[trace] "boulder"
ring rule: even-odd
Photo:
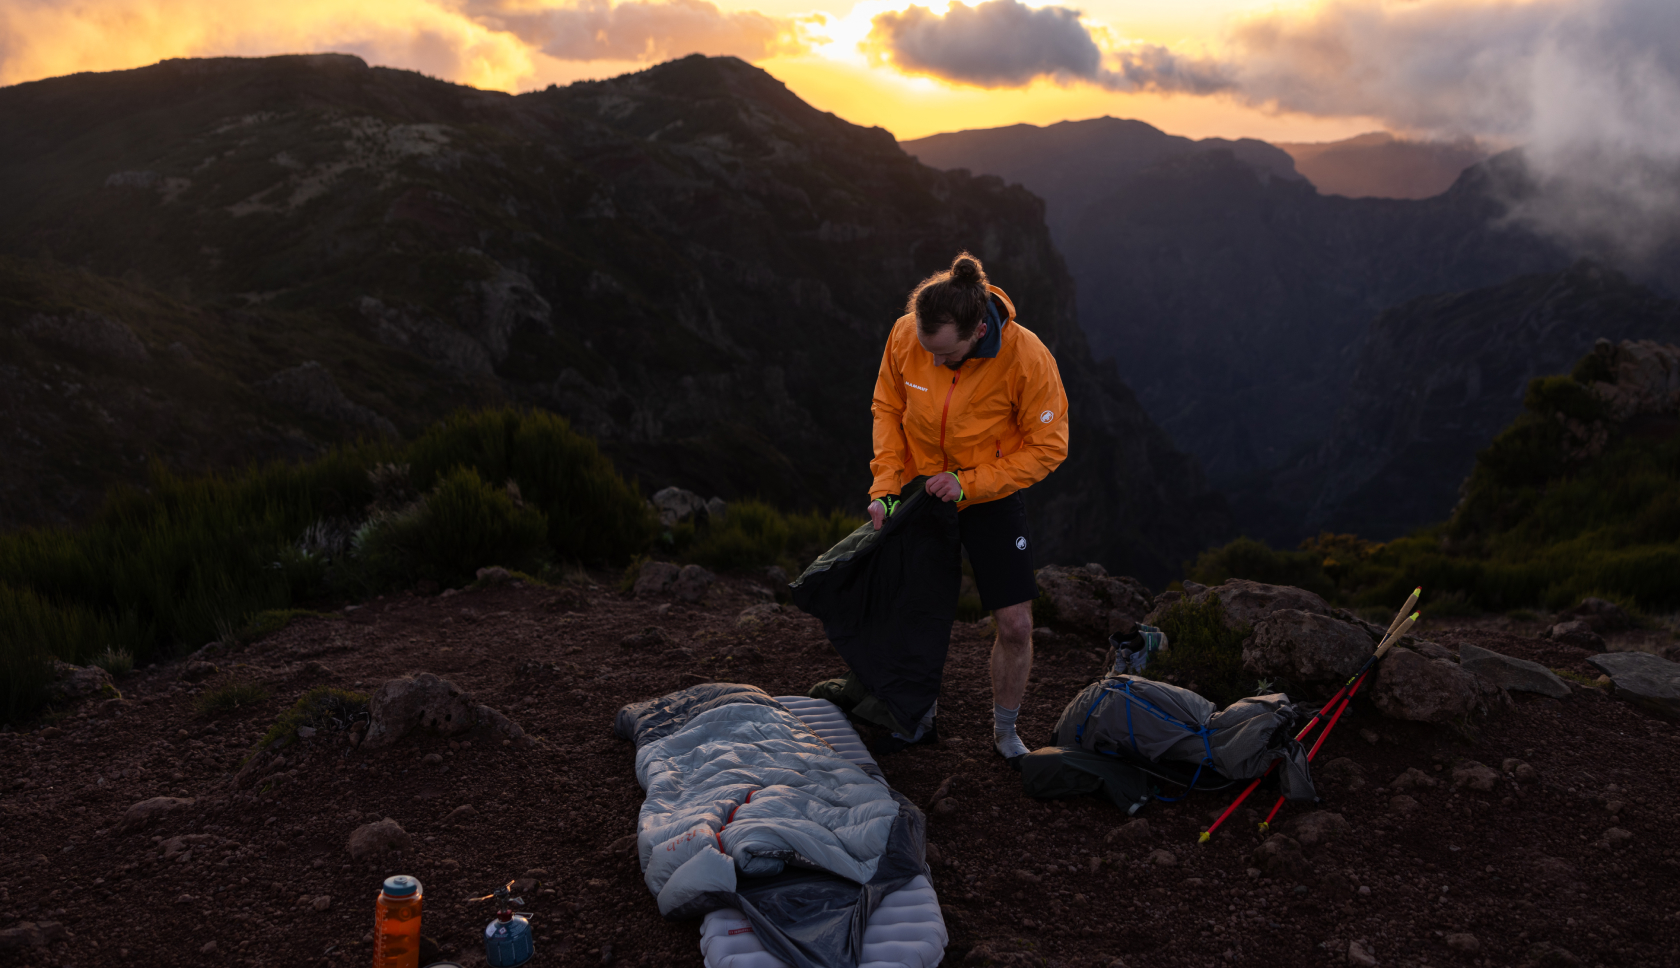
[[[716,580],[714,575],[699,565],[691,564],[683,567],[671,587],[671,591],[679,600],[687,602],[697,602],[704,598],[709,588]]]
[[[1576,619],[1554,624],[1546,634],[1553,640],[1566,644],[1595,651],[1603,651],[1605,647],[1604,639],[1595,632],[1590,624],[1584,620]]]
[[[1614,685],[1616,696],[1664,717],[1680,718],[1680,663],[1641,652],[1602,653],[1588,658],[1587,662],[1608,675]]]
[[[51,669],[53,679],[46,688],[46,696],[50,703],[75,703],[91,697],[120,698],[120,693],[116,690],[109,672],[98,666],[77,666],[54,658]]]
[[[1600,598],[1588,597],[1566,614],[1587,623],[1594,632],[1601,634],[1608,631],[1615,631],[1630,628],[1635,624],[1626,611],[1616,604]]]
[[[1417,768],[1413,767],[1408,769],[1390,782],[1389,787],[1395,791],[1405,791],[1420,788],[1433,788],[1438,785],[1438,781],[1432,776]]]
[[[1255,623],[1252,637],[1244,642],[1242,654],[1244,670],[1258,677],[1284,680],[1293,687],[1339,684],[1346,682],[1372,654],[1373,642],[1364,630],[1325,615],[1294,609],[1279,609],[1268,614]]]
[[[655,596],[664,594],[678,578],[682,568],[674,564],[649,560],[642,564],[633,587],[633,594],[638,598]]]
[[[160,797],[160,796],[137,802],[129,807],[121,820],[114,829],[114,833],[123,834],[142,829],[162,817],[177,810],[192,807],[195,801],[189,798]]]
[[[429,673],[423,673],[415,677],[389,680],[376,691],[369,703],[370,723],[361,745],[365,749],[375,749],[391,745],[414,729],[423,729],[445,736],[466,732],[476,726],[478,719],[471,696],[448,681]]]
[[[724,522],[727,516],[727,503],[719,497],[715,496],[705,502],[705,508],[710,523],[717,524]]]
[[[707,511],[707,502],[696,493],[672,486],[663,489],[655,493],[650,501],[658,514],[661,525],[666,528],[670,528],[682,522],[706,515]]]
[[[1541,664],[1508,656],[1470,644],[1462,644],[1459,651],[1461,668],[1483,677],[1508,690],[1531,692],[1555,698],[1565,698],[1570,694],[1569,685]]]
[[[1377,676],[1370,696],[1380,712],[1391,718],[1464,727],[1469,722],[1509,703],[1509,697],[1496,686],[1449,661],[1425,657],[1407,649],[1395,647],[1378,663]]]
[[[1144,585],[1132,578],[1108,575],[1102,564],[1090,563],[1083,566],[1071,567],[1051,565],[1037,570],[1038,591],[1044,604],[1040,606],[1040,620],[1052,623],[1070,632],[1103,639],[1144,619],[1151,609],[1151,594]]]
[[[1335,610],[1319,596],[1309,591],[1291,586],[1278,586],[1245,580],[1233,579],[1219,586],[1205,587],[1186,582],[1185,586],[1187,599],[1197,604],[1204,603],[1210,596],[1219,598],[1223,606],[1227,625],[1234,629],[1254,626],[1269,615],[1280,610],[1292,610],[1326,616],[1334,616]]]
[[[359,859],[365,856],[393,850],[404,851],[412,848],[412,837],[395,821],[388,817],[379,821],[358,826],[349,836],[347,846],[352,858]]]

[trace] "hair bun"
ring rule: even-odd
[[[958,255],[951,265],[950,274],[952,280],[965,285],[978,285],[984,282],[984,272],[979,260],[966,252]]]

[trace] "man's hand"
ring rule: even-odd
[[[869,504],[867,510],[869,516],[874,530],[879,531],[882,527],[886,518],[887,514],[883,503],[880,499],[876,499]]]
[[[947,502],[957,501],[964,490],[954,472],[945,472],[929,478],[925,486],[926,492]]]

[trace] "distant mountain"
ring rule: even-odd
[[[1446,192],[1466,169],[1488,157],[1490,153],[1473,141],[1416,141],[1396,138],[1387,132],[1373,132],[1334,142],[1306,143],[1273,143],[1292,157],[1296,169],[1323,193],[1356,198],[1366,197],[1410,199],[1428,198]]]
[[[1371,326],[1353,367],[1348,396],[1336,415],[1327,438],[1309,457],[1274,474],[1268,496],[1282,505],[1307,508],[1304,523],[1308,531],[1356,532],[1366,538],[1385,541],[1450,516],[1478,453],[1524,410],[1524,394],[1530,379],[1566,371],[1601,338],[1680,342],[1680,301],[1662,298],[1613,271],[1585,262],[1560,272],[1529,276],[1478,291],[1425,296],[1384,312]]]
[[[862,506],[868,481],[869,397],[885,336],[911,285],[965,247],[975,250],[1058,358],[1071,399],[1073,456],[1029,501],[1043,561],[1096,561],[1155,582],[1230,529],[1230,515],[1195,465],[1150,421],[1112,367],[1094,364],[1075,318],[1072,282],[1051,243],[1038,199],[995,178],[935,171],[904,154],[884,130],[859,127],[809,107],[769,75],[733,58],[686,58],[631,75],[517,96],[478,91],[336,54],[257,59],[182,60],[115,74],[83,74],[0,89],[0,278],[0,390],[6,403],[7,460],[0,469],[0,524],[75,521],[110,481],[140,479],[149,452],[188,469],[311,452],[345,436],[409,433],[457,406],[509,401],[563,412],[649,487],[676,484],[728,498],[757,495],[788,506]]]
[[[1026,124],[951,132],[900,142],[902,148],[926,164],[943,169],[965,168],[1021,184],[1047,201],[1047,220],[1059,246],[1063,244],[1089,202],[1121,189],[1131,175],[1157,164],[1207,152],[1226,152],[1260,172],[1294,182],[1301,178],[1288,154],[1264,142],[1251,139],[1230,140],[1217,138],[1196,140],[1168,134],[1142,121],[1105,118],[1061,122],[1042,127]]]

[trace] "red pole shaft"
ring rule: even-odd
[[[1275,760],[1260,777],[1252,781],[1249,785],[1210,826],[1199,840],[1204,843],[1232,813],[1244,802],[1276,765]],[[1349,688],[1350,683],[1345,683],[1338,691],[1301,730],[1294,739],[1299,742],[1307,735],[1322,718],[1325,711],[1335,704]],[[1357,689],[1357,681],[1352,683]]]
[[[1309,752],[1307,761],[1311,762],[1314,757],[1364,681],[1366,674],[1361,674],[1346,698],[1337,709]],[[1284,802],[1284,798],[1281,794],[1261,826],[1262,830],[1266,829]]]

